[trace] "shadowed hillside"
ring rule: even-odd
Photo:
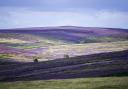
[[[0,65],[0,81],[9,81],[26,80],[32,80],[49,79],[61,79],[72,78],[89,77],[107,76],[116,75],[124,73],[128,73],[128,50],[124,51],[116,52],[103,53],[90,55],[84,56],[73,57],[68,59],[66,58],[62,59],[58,59],[44,62],[36,63],[13,63]]]

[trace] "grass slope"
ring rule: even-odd
[[[98,78],[85,78],[75,79],[59,80],[49,80],[41,81],[43,80],[39,81],[27,81],[11,82],[0,83],[0,89],[128,89],[128,77],[104,77],[100,78],[100,77]]]

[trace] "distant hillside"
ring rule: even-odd
[[[27,28],[7,29],[0,30],[0,59],[11,59],[27,61],[31,61],[33,60],[33,56],[37,56],[41,58],[41,61],[48,60],[50,60],[58,58],[63,58],[64,55],[68,55],[72,57],[75,56],[91,54],[106,52],[119,51],[127,49],[128,47],[127,42],[128,44],[128,29],[108,28],[88,27],[84,27],[66,26],[62,26],[58,27],[39,27]]]
[[[9,32],[13,33],[28,34],[34,35],[47,38],[52,39],[56,40],[55,39],[69,42],[78,43],[85,43],[102,42],[107,42],[123,40],[127,40],[128,38],[128,29],[111,28],[106,28],[90,27],[81,27],[66,26],[62,26],[58,27],[41,27],[25,28],[10,29],[2,30],[1,28],[0,33],[11,33]]]

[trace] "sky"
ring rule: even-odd
[[[57,26],[75,26],[94,27],[102,27],[121,28],[128,28],[128,0],[0,0],[0,28],[15,28],[34,27],[38,27]]]

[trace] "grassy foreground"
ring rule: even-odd
[[[85,78],[75,79],[59,80],[42,80],[30,81],[26,81],[10,82],[4,82],[0,83],[0,89],[128,89],[128,77],[103,77],[101,78]]]

